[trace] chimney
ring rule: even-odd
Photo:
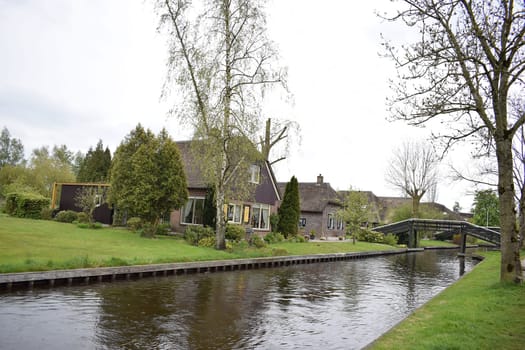
[[[317,185],[319,185],[323,184],[323,177],[320,173],[317,177]]]

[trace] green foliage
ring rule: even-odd
[[[384,234],[366,229],[360,229],[356,232],[356,236],[359,241],[362,241],[372,243],[383,243],[384,239]]]
[[[141,229],[142,229],[143,223],[141,218],[137,217],[132,217],[128,219],[126,225],[129,230],[133,231],[137,231]]]
[[[55,220],[59,222],[68,223],[72,223],[78,219],[78,213],[74,211],[70,210],[65,210],[57,213],[55,217]]]
[[[300,235],[295,235],[297,236],[290,237],[286,240],[289,242],[294,243],[305,243],[307,242],[306,238]]]
[[[406,220],[412,218],[413,215],[412,210],[412,205],[410,204],[405,204],[396,208],[392,211],[391,222],[397,222]]]
[[[213,229],[209,227],[205,227],[197,225],[193,225],[186,227],[184,234],[184,239],[190,244],[194,245],[198,245],[198,243],[202,238],[209,237],[214,237],[215,233]]]
[[[80,164],[77,176],[77,182],[96,182],[101,183],[109,181],[109,172],[111,165],[111,154],[108,148],[104,148],[101,140],[99,140],[95,149],[90,148]]]
[[[215,197],[215,191],[213,186],[208,186],[204,202],[203,215],[203,222],[204,226],[215,228],[216,224],[216,217],[217,213]]]
[[[45,206],[47,207],[45,207],[41,209],[40,218],[44,220],[52,220],[53,211],[54,210],[49,207]]]
[[[5,209],[7,214],[17,217],[24,218],[41,219],[42,209],[48,207],[50,203],[49,198],[44,197],[38,194],[32,193],[25,193],[9,193],[6,198],[6,204]]]
[[[285,239],[285,237],[279,232],[270,232],[264,236],[264,240],[269,244],[279,243],[284,241]]]
[[[236,224],[227,224],[225,234],[225,238],[229,240],[235,241],[239,241],[245,238],[246,234],[245,229],[243,226]]]
[[[159,224],[157,227],[156,235],[167,235],[171,230],[171,226],[167,223],[162,223],[164,224]]]
[[[14,166],[24,161],[23,157],[24,153],[24,149],[22,144],[19,139],[11,138],[9,130],[5,126],[0,134],[0,169],[6,165]]]
[[[206,247],[213,248],[215,245],[215,237],[211,236],[210,237],[206,237],[202,238],[199,240],[197,245],[200,247]]]
[[[256,247],[257,248],[262,248],[266,247],[266,243],[262,237],[258,235],[254,234],[250,239],[250,240],[249,244]]]
[[[350,188],[345,197],[343,203],[343,208],[337,212],[337,216],[343,220],[346,224],[346,229],[347,233],[358,231],[363,223],[369,221],[369,217],[371,213],[370,206],[367,195],[360,191],[353,190]]]
[[[286,185],[282,203],[278,210],[279,219],[278,224],[278,231],[283,233],[285,237],[297,236],[298,230],[298,226],[300,215],[300,202],[298,182],[294,175]]]
[[[271,231],[275,232],[278,228],[279,220],[279,215],[276,213],[272,213],[270,216],[270,227]]]
[[[85,229],[102,229],[103,227],[102,223],[96,222],[91,223],[87,222],[79,222],[75,224],[77,227]]]
[[[476,192],[474,200],[472,212],[473,214],[472,222],[477,225],[482,226],[500,226],[499,200],[497,195],[494,191],[490,190],[481,190]]]
[[[90,222],[90,218],[89,218],[88,214],[87,214],[83,212],[79,212],[78,214],[77,212],[77,221],[80,223],[88,223]]]
[[[139,217],[155,226],[165,214],[176,208],[180,208],[186,201],[188,197],[186,179],[178,148],[163,128],[157,137],[149,130],[145,130],[140,124],[121,142],[115,153],[110,173],[111,192],[110,190],[110,201],[122,210],[126,210],[133,215]]]
[[[390,233],[386,235],[384,235],[382,243],[387,244],[392,246],[396,246],[398,241],[398,239],[396,235]]]

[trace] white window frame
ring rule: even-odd
[[[260,183],[261,169],[259,165],[253,164],[250,167],[250,180],[249,182],[254,184],[258,184]]]
[[[333,212],[328,214],[327,223],[327,228],[331,230],[335,229],[335,220]]]
[[[253,204],[251,210],[251,224],[253,229],[258,230],[269,230],[269,226],[270,222],[269,223],[270,213],[270,205],[264,204]],[[261,227],[261,223],[263,218],[263,211],[267,211],[266,222],[264,222],[264,227]],[[254,215],[257,209],[258,209],[257,225],[254,225]]]
[[[242,205],[240,204],[230,203],[228,204],[227,215],[227,221],[230,223],[241,224],[242,222]],[[231,207],[233,207],[232,220],[230,220],[229,216]]]
[[[203,197],[189,197],[187,202],[185,204],[181,209],[181,224],[188,225],[202,225],[202,223],[195,223],[195,210],[196,204],[198,200],[202,200],[202,209],[204,209],[204,204],[205,198]],[[187,215],[186,214],[186,208],[189,201],[192,201],[192,222],[186,222],[185,220]]]

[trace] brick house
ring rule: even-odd
[[[325,237],[337,237],[345,235],[345,226],[343,221],[338,218],[336,214],[338,210],[342,209],[342,199],[338,193],[331,187],[329,183],[325,183],[322,175],[319,175],[316,182],[311,183],[303,182],[298,183],[300,200],[300,207],[301,211],[299,225],[299,230],[301,234],[312,236],[316,238]],[[279,183],[279,189],[283,194],[287,183]]]
[[[266,160],[250,166],[250,181],[253,185],[253,192],[244,200],[231,199],[225,206],[224,211],[227,218],[227,222],[242,225],[247,228],[252,228],[254,233],[261,235],[270,232],[270,215],[276,212],[281,199],[275,176],[270,165]],[[170,218],[170,225],[175,232],[183,232],[189,225],[203,225],[204,202],[208,188],[202,177],[191,150],[191,141],[177,142],[184,166],[188,186],[189,198],[185,206],[172,212]]]

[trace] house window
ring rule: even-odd
[[[306,218],[302,217],[304,218],[300,218],[299,223],[299,227],[302,228],[306,227]]]
[[[334,214],[328,214],[327,227],[329,229],[335,229],[335,221]]]
[[[184,224],[203,224],[204,198],[189,198],[188,202],[185,205],[183,209],[182,222]]]
[[[252,216],[251,223],[253,228],[258,229],[265,230],[269,229],[269,214],[270,210],[269,205],[257,204],[252,206]]]
[[[338,218],[337,221],[337,229],[339,230],[343,230],[344,228],[344,224],[342,219],[340,218]]]
[[[230,204],[228,205],[227,216],[227,221],[230,222],[237,223],[241,224],[241,205],[237,204]]]
[[[260,167],[257,165],[251,165],[250,168],[250,183],[259,184],[260,182]]]

